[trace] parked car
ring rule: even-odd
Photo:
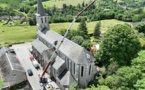
[[[40,69],[38,62],[34,59],[33,61],[32,59],[32,63],[33,65],[37,70]]]
[[[28,69],[27,72],[29,76],[33,76],[33,73],[31,69]]]

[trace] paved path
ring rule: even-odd
[[[25,70],[26,72],[27,78],[33,90],[43,90],[43,89],[40,84],[39,82],[39,78],[38,75],[40,74],[41,75],[43,71],[42,68],[42,66],[40,70],[36,70],[34,66],[32,64],[31,60],[28,58],[31,56],[31,52],[30,54],[29,50],[31,47],[31,43],[25,43],[23,44],[17,44],[12,46],[11,48],[15,50],[16,53],[18,58],[19,58],[20,62]],[[51,81],[49,77],[51,77],[47,74],[45,74],[45,76],[48,80],[49,82],[50,80],[49,84],[51,84],[54,88],[58,88],[57,84],[55,82]],[[34,76],[29,76],[27,72],[28,69],[32,69],[33,75]],[[61,89],[56,89],[59,90]]]

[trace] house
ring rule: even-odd
[[[61,40],[64,37],[50,29],[50,27],[48,21],[48,14],[45,13],[41,0],[38,0],[37,5],[38,3],[36,17],[38,31],[37,32],[37,39],[32,42],[32,52],[37,61],[40,63],[43,68],[44,69],[50,61],[50,59],[53,53],[57,53],[53,59],[55,61],[47,71],[50,75],[50,76],[54,78],[57,84],[60,86],[61,90],[68,90],[69,85],[73,83],[76,83],[79,87],[83,88],[87,87],[88,83],[93,79],[94,75],[94,64],[95,58],[85,49],[77,44],[66,38],[64,40],[57,52],[54,52],[55,50],[61,42]]]
[[[2,76],[2,79],[4,83],[8,83],[8,85],[12,86],[26,80],[27,79],[26,76],[25,70],[24,70],[19,61],[15,53],[16,52],[11,49],[4,47],[3,46],[0,50],[0,72]]]

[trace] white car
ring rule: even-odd
[[[40,69],[38,62],[34,59],[32,61],[33,66],[38,70],[39,69]]]

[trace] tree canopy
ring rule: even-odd
[[[140,33],[144,33],[145,35],[145,24],[143,23],[141,23],[137,25],[136,24],[135,29]]]
[[[101,31],[100,30],[101,24],[100,20],[96,25],[94,29],[94,36],[95,38],[100,37]]]
[[[111,30],[108,30],[103,36],[102,42],[101,42],[100,46],[100,50],[98,52],[98,60],[99,60],[105,64],[103,65],[109,65],[110,63],[115,61],[116,62],[120,65],[129,65],[131,64],[131,60],[135,57],[136,57],[138,52],[141,48],[141,46],[138,38],[136,34],[132,28],[127,25],[119,25],[119,24],[111,28]]]
[[[81,19],[81,22],[80,22],[78,30],[85,32],[84,33],[84,34],[88,34],[87,27],[85,21],[85,19]]]

